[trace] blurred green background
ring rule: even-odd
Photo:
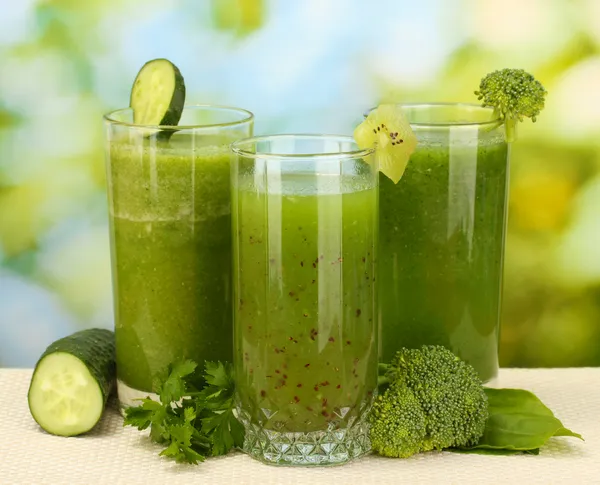
[[[296,131],[350,133],[364,110],[382,101],[476,101],[473,92],[483,74],[501,67],[521,67],[535,74],[549,90],[547,106],[536,124],[522,125],[519,142],[513,146],[501,351],[502,366],[600,366],[600,1],[594,0],[323,0],[24,0],[2,3],[0,29],[0,366],[32,366],[47,343],[84,326],[113,327],[101,114],[127,104],[131,82],[144,61],[165,56],[177,64],[186,78],[189,103],[229,104],[246,108],[257,114],[256,133]]]

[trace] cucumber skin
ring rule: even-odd
[[[179,69],[173,64],[175,76],[175,89],[168,109],[161,121],[161,125],[168,126],[176,126],[179,122],[181,118],[185,101],[186,93],[184,79]]]
[[[177,66],[167,59],[163,58],[158,58],[149,61],[144,64],[136,77],[132,86],[131,92],[133,95],[133,90],[136,82],[139,75],[148,64],[158,61],[166,61],[172,66],[175,77],[175,88],[167,110],[159,124],[159,126],[175,126],[178,124],[182,114],[186,93],[184,79],[180,71]],[[132,101],[130,96],[130,106],[132,106]],[[172,134],[171,132],[168,136],[169,138]]]
[[[51,343],[44,352],[36,364],[32,377],[32,381],[38,366],[48,355],[58,352],[71,354],[80,360],[88,369],[100,387],[103,397],[105,406],[116,381],[116,352],[114,332],[107,329],[92,328],[80,331]]]

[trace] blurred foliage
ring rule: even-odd
[[[211,0],[213,22],[216,28],[232,32],[239,36],[244,36],[260,28],[263,23],[265,10],[264,0]]]
[[[7,129],[13,127],[18,124],[21,119],[18,114],[8,110],[4,109],[0,105],[0,132]]]
[[[351,130],[351,117],[380,100],[475,102],[474,90],[485,73],[501,67],[522,67],[534,73],[549,90],[547,107],[536,124],[524,123],[511,155],[511,186],[505,266],[504,305],[501,341],[501,363],[505,366],[557,366],[600,365],[600,60],[600,1],[591,0],[439,0],[435,11],[432,2],[378,0],[383,16],[375,23],[366,16],[378,7],[365,7],[361,0],[288,2],[272,0],[168,0],[31,0],[5,7],[0,20],[0,155],[0,276],[3,313],[0,317],[0,365],[31,365],[49,339],[86,325],[111,326],[110,281],[101,114],[127,102],[119,97],[141,64],[148,58],[171,55],[188,63],[190,99],[241,104],[253,110],[271,131],[300,116],[316,127],[322,118]],[[37,347],[25,336],[39,336]]]

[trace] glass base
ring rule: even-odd
[[[140,405],[140,400],[148,397],[156,401],[161,401],[158,395],[151,392],[139,390],[128,386],[122,381],[117,379],[117,391],[119,403],[119,407],[121,414],[124,414],[124,408]]]
[[[490,388],[501,388],[500,379],[497,373],[495,375],[483,383],[484,386]]]
[[[332,426],[327,430],[302,433],[298,432],[282,432],[266,429],[240,416],[245,426],[245,436],[243,451],[252,457],[266,464],[286,466],[325,466],[340,465],[370,452],[371,448],[368,425],[365,421],[350,423],[347,428],[340,429]]]

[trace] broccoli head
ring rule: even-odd
[[[498,116],[505,121],[507,140],[513,142],[516,138],[516,129],[517,123],[523,121],[524,117],[531,118],[534,123],[536,118],[544,107],[546,91],[540,82],[535,79],[533,75],[521,69],[511,69],[505,68],[488,74],[480,82],[479,90],[475,92],[484,107],[492,107]]]
[[[406,458],[422,450],[422,445],[426,437],[426,419],[425,414],[413,392],[405,386],[394,384],[375,400],[370,416],[371,429],[370,433],[372,449],[384,456]]]
[[[443,346],[424,346],[419,349],[401,349],[388,366],[380,366],[385,372],[384,378],[379,381],[384,386],[389,386],[377,400],[371,415],[371,436],[373,449],[384,456],[405,457],[421,451],[475,445],[483,434],[488,415],[487,399],[480,379],[475,369]]]

